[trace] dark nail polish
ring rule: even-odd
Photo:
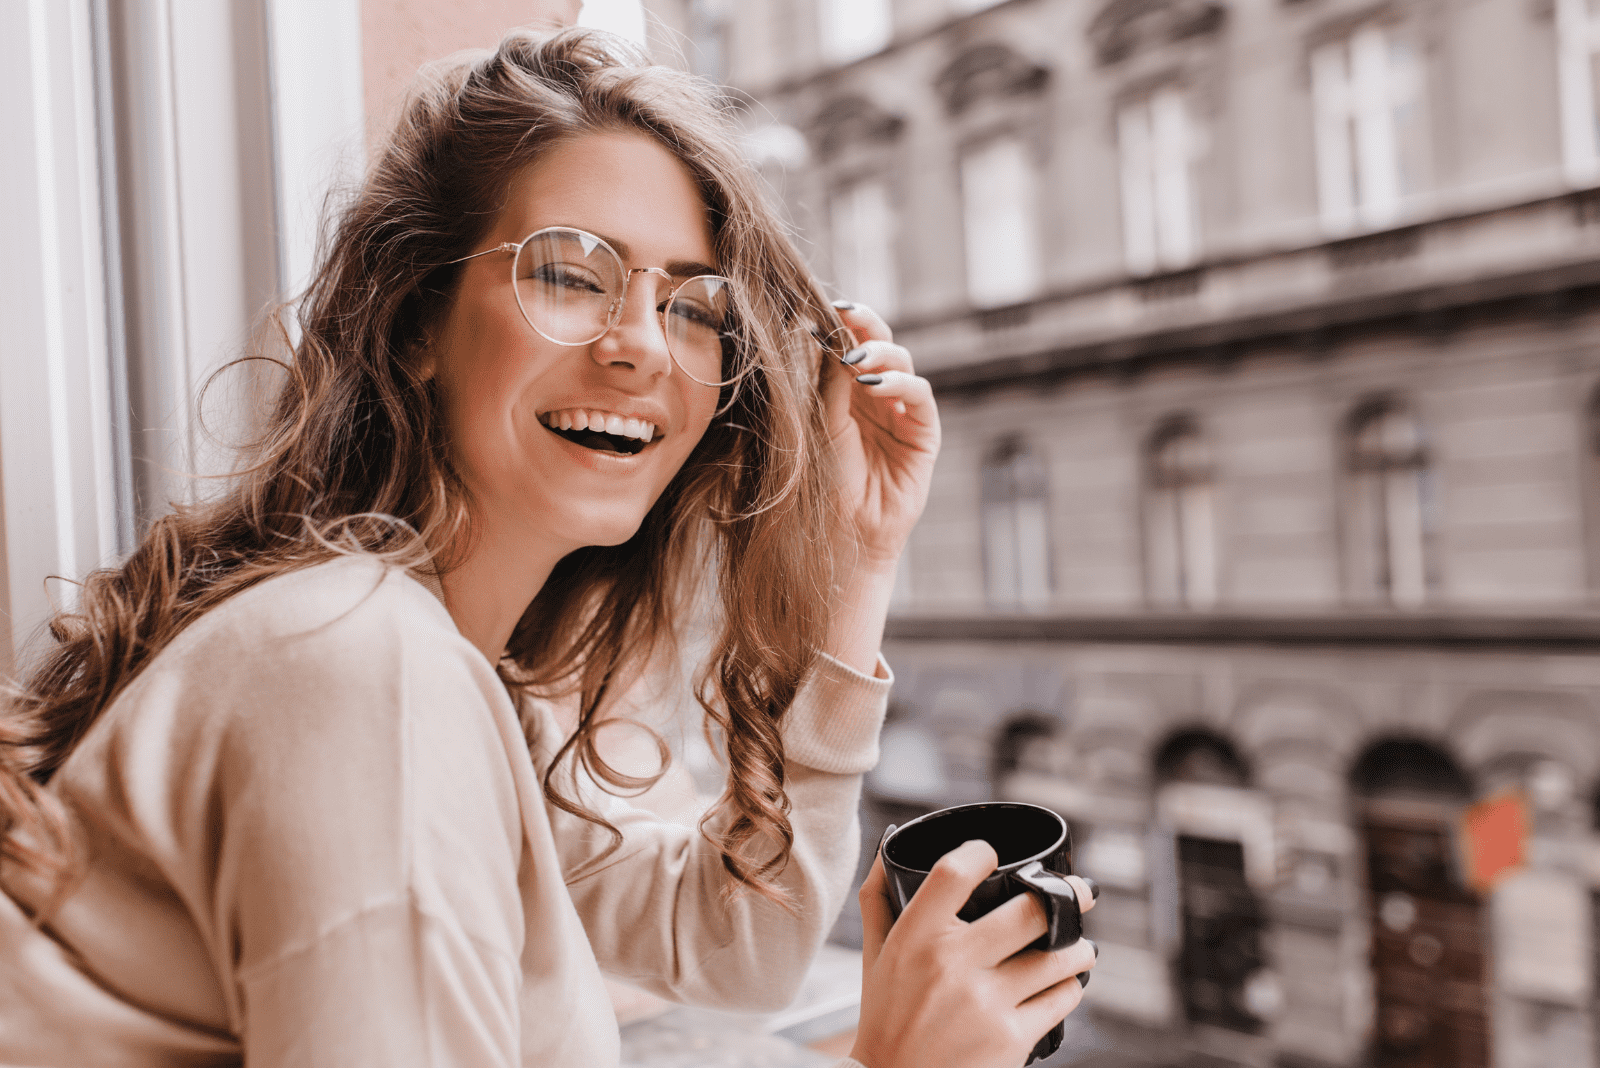
[[[873,373],[857,376],[856,381],[860,384],[870,386],[874,386],[882,383],[883,379],[882,375]]]
[[[1085,876],[1079,876],[1088,886],[1091,893],[1092,899],[1097,900],[1100,895],[1100,887],[1095,879]]]
[[[868,355],[868,351],[865,346],[859,346],[846,352],[842,358],[842,362],[846,365],[852,366],[862,361]]]
[[[1089,982],[1091,975],[1088,971],[1075,976],[1079,982],[1081,988],[1086,988]]]
[[[838,310],[845,311],[853,310],[858,306],[854,303],[846,300],[836,300],[830,303],[832,307]]]
[[[1089,939],[1084,939],[1091,947],[1093,949],[1096,960],[1099,952],[1097,943]]]

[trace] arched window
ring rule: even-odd
[[[896,222],[891,193],[886,181],[867,178],[843,188],[832,197],[831,215],[835,279],[844,298],[864,304],[891,322],[897,315],[898,293],[895,265]]]
[[[987,598],[992,606],[1003,609],[1038,609],[1047,605],[1051,594],[1047,480],[1042,460],[1031,446],[1018,437],[1008,437],[997,443],[984,462],[981,476],[982,532]]]
[[[1346,543],[1351,592],[1359,599],[1386,601],[1400,607],[1421,604],[1429,588],[1426,553],[1429,505],[1427,455],[1421,429],[1413,415],[1400,402],[1387,398],[1368,402],[1356,408],[1347,428],[1346,461],[1348,482]]]
[[[1019,137],[1009,136],[993,140],[962,155],[960,165],[968,295],[973,305],[982,308],[998,307],[1033,299],[1042,285],[1038,244],[1035,166],[1026,144]]]
[[[1214,517],[1213,468],[1209,447],[1194,418],[1186,415],[1168,418],[1151,437],[1146,456],[1146,495],[1145,506],[1148,597],[1155,604],[1201,608],[1212,606],[1217,596],[1217,571]]]

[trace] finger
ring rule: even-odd
[[[847,301],[835,301],[833,306],[846,326],[850,328],[858,343],[870,340],[892,340],[893,334],[885,321],[874,311],[865,305]]]
[[[1075,976],[1084,975],[1086,980],[1080,986],[1086,985],[1088,972],[1093,969],[1097,955],[1097,947],[1089,939],[1082,939],[1060,951],[1026,950],[1001,963],[996,969],[999,980],[1018,1005],[1062,982]]]
[[[891,371],[880,374],[876,373],[859,376],[854,386],[858,391],[857,402],[864,397],[901,406],[895,409],[898,416],[897,427],[907,421],[918,425],[931,437],[931,441],[917,441],[918,445],[929,446],[937,443],[939,422],[938,411],[931,386],[925,378],[899,371]]]
[[[1074,888],[1081,913],[1087,913],[1095,907],[1099,892],[1098,884],[1092,880],[1074,875],[1064,877]]]
[[[854,369],[856,374],[873,372],[896,371],[914,373],[914,367],[909,350],[892,342],[872,340],[863,343],[847,351],[842,358],[842,363]]]
[[[880,852],[876,858],[858,894],[863,926],[863,974],[869,973],[893,922],[888,896],[888,887]]]
[[[1074,977],[1069,977],[1036,995],[1018,1007],[1018,1023],[1028,1031],[1041,1037],[1078,1007],[1084,996],[1084,989]]]
[[[1024,892],[1005,902],[971,924],[970,935],[981,947],[977,955],[982,964],[995,967],[1023,950],[1048,932],[1048,917],[1042,905],[1033,893]]]
[[[998,867],[998,858],[993,847],[981,840],[971,840],[945,854],[935,864],[902,913],[900,922],[910,927],[923,928],[948,926],[976,887]]]

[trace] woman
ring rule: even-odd
[[[857,345],[845,356],[828,325],[837,322],[761,197],[702,86],[636,62],[606,38],[572,31],[543,42],[520,35],[420,92],[337,230],[301,313],[302,338],[253,460],[221,502],[161,519],[127,563],[87,581],[78,614],[57,617],[51,656],[11,701],[1,745],[0,1064],[605,1065],[619,1056],[601,969],[678,1000],[761,1010],[786,1003],[839,906],[853,867],[858,776],[872,763],[888,680],[877,654],[895,561],[924,500],[939,433],[931,392],[877,318],[861,308],[842,312]],[[953,914],[995,858],[980,842],[949,856],[890,934],[879,874],[862,894],[870,941],[858,1064],[1019,1064],[1038,1035],[1075,1006],[1092,949],[1017,953],[1043,931],[1042,911],[1027,896],[969,926]],[[713,587],[718,631],[696,692],[723,739],[729,788],[698,833],[655,820],[599,788],[631,785],[595,745],[600,723],[653,657],[672,656],[675,615],[703,583]],[[570,732],[552,710],[565,699],[579,710]]]

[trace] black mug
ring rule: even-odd
[[[1074,944],[1081,936],[1081,910],[1073,887],[1062,877],[1072,873],[1072,840],[1066,820],[1046,807],[1014,802],[986,802],[941,809],[887,830],[880,847],[888,886],[891,914],[897,918],[939,858],[969,840],[980,839],[990,843],[999,857],[999,867],[974,890],[957,915],[969,923],[1023,892],[1034,892],[1048,916],[1048,932],[1028,948],[1055,950]],[[1026,1063],[1055,1054],[1064,1038],[1064,1020],[1040,1039]]]

